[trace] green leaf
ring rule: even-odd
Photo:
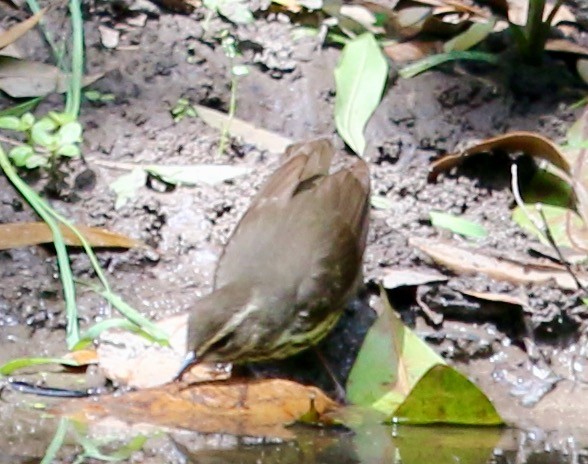
[[[453,52],[439,54],[428,57],[406,66],[399,71],[399,75],[403,78],[410,78],[437,66],[450,61],[461,60],[467,60],[482,61],[494,64],[499,64],[499,57],[493,54],[483,52],[471,51],[451,51]]]
[[[0,119],[0,129],[10,130],[17,131],[22,131],[22,126],[20,118],[13,116],[2,116]]]
[[[35,123],[36,120],[34,115],[31,113],[27,112],[21,116],[21,123],[24,131],[25,130],[30,130]]]
[[[57,133],[58,143],[61,145],[67,145],[77,143],[81,141],[82,127],[79,122],[73,121],[61,126]]]
[[[552,205],[542,204],[542,209],[546,219],[548,227],[556,244],[560,246],[575,248],[568,237],[568,223],[570,231],[576,231],[581,236],[585,235],[583,221],[577,213],[567,208]],[[538,211],[535,209],[534,204],[526,204],[526,212],[517,206],[513,211],[512,216],[513,221],[526,231],[538,237],[543,244],[550,246],[549,242],[530,220],[527,214],[541,225],[542,219]]]
[[[471,221],[446,213],[430,211],[430,215],[431,221],[433,226],[447,229],[454,233],[459,234],[463,236],[475,238],[482,238],[486,237],[488,233],[484,227]]]
[[[33,169],[41,167],[44,167],[48,165],[48,161],[47,158],[41,155],[37,154],[32,155],[26,159],[25,163],[25,167],[29,169]]]
[[[43,97],[35,97],[37,98],[32,98],[21,103],[7,108],[0,111],[0,116],[15,116],[20,117],[24,114],[32,110],[39,104]]]
[[[48,357],[44,358],[40,356],[35,358],[22,358],[14,359],[0,366],[0,375],[5,376],[9,376],[17,370],[24,368],[41,365],[50,364],[58,364],[68,366],[76,367],[80,365],[78,362],[72,359]]]
[[[29,145],[20,145],[11,149],[8,155],[16,166],[21,167],[25,166],[27,159],[34,154],[33,148]]]
[[[57,127],[57,123],[48,117],[44,117],[33,125],[31,129],[31,137],[34,144],[45,147],[49,149],[56,148],[57,142],[57,138],[53,132]]]
[[[451,367],[444,365],[435,365],[416,384],[409,395],[394,413],[390,420],[395,423],[426,424],[440,423],[447,424],[496,426],[504,423],[491,402],[481,390],[463,375]]]
[[[335,70],[336,89],[335,112],[335,121],[338,133],[354,152],[361,156],[365,148],[364,129],[368,121],[380,102],[388,73],[388,65],[374,36],[370,33],[364,33],[346,44],[343,50],[338,64]]]
[[[492,31],[496,22],[495,18],[492,18],[486,22],[472,24],[467,30],[446,42],[443,47],[443,51],[447,53],[453,51],[461,51],[468,50],[484,40]]]
[[[76,117],[75,116],[71,114],[66,112],[61,112],[51,111],[48,113],[48,117],[52,119],[59,126],[65,126],[65,125],[76,121]]]
[[[381,309],[379,318],[370,329],[366,337],[350,373],[347,385],[347,399],[353,404],[372,407],[388,416],[392,414],[403,401],[420,378],[433,366],[437,364],[445,364],[445,361],[407,327],[402,323],[389,304],[385,296],[385,292],[381,289]]]
[[[69,157],[71,158],[80,156],[80,149],[77,145],[71,144],[67,144],[69,145],[64,145],[60,146],[56,152],[56,155],[60,156]]]
[[[117,196],[115,204],[115,209],[119,209],[123,206],[130,200],[136,196],[138,189],[144,186],[147,180],[147,174],[144,169],[136,168],[131,171],[130,173],[122,175],[110,184],[110,188],[115,192]]]

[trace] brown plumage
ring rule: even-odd
[[[294,354],[316,343],[326,335],[337,321],[347,301],[354,293],[362,279],[361,267],[368,226],[369,192],[369,174],[367,164],[360,159],[352,167],[328,175],[334,148],[328,140],[321,139],[291,146],[287,151],[287,161],[271,175],[254,199],[233,233],[218,264],[214,292],[198,301],[189,316],[187,346],[190,351],[179,375],[189,366],[199,361],[222,362],[244,362],[283,358]]]

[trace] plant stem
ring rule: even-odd
[[[73,276],[64,239],[58,224],[53,217],[48,211],[48,207],[38,194],[31,189],[18,175],[16,171],[10,162],[4,150],[0,146],[0,167],[4,172],[6,176],[15,187],[27,201],[35,211],[46,223],[52,232],[54,240],[54,245],[56,252],[60,277],[63,287],[67,318],[66,337],[67,344],[69,348],[75,346],[79,340],[79,328]]]
[[[68,89],[66,103],[66,112],[77,118],[80,109],[82,78],[84,55],[84,39],[82,15],[80,0],[70,0],[69,6],[71,18],[72,30],[72,53],[71,74]]]

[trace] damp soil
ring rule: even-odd
[[[87,73],[105,73],[91,88],[115,95],[111,103],[84,102],[80,118],[84,126],[83,159],[70,161],[57,181],[37,172],[26,175],[31,185],[49,198],[54,208],[77,223],[108,228],[145,242],[150,248],[120,252],[101,251],[98,256],[116,292],[148,317],[157,319],[187,310],[198,297],[210,291],[216,262],[224,243],[261,182],[280,164],[280,156],[257,147],[254,140],[232,138],[224,153],[219,153],[219,132],[193,116],[174,123],[170,110],[180,98],[227,112],[231,94],[230,65],[217,37],[228,29],[244,46],[236,62],[249,65],[249,75],[238,80],[236,117],[296,141],[333,134],[334,70],[340,51],[309,37],[293,40],[293,25],[285,15],[260,13],[252,25],[236,27],[216,18],[208,19],[201,8],[188,15],[161,10],[148,2],[90,2],[85,9]],[[578,295],[550,284],[521,286],[495,281],[486,276],[454,276],[408,244],[411,237],[452,238],[430,225],[429,212],[433,210],[462,215],[485,226],[490,234],[477,245],[510,256],[522,256],[539,243],[511,221],[510,164],[518,162],[523,182],[535,169],[531,160],[503,155],[481,156],[431,183],[426,180],[431,160],[481,139],[514,130],[533,130],[560,142],[579,112],[570,106],[583,96],[582,89],[558,78],[568,71],[556,67],[538,77],[535,70],[452,65],[409,79],[398,78],[393,67],[382,103],[366,129],[373,193],[386,199],[386,208],[373,208],[365,266],[366,289],[362,303],[351,304],[333,334],[320,345],[326,359],[343,382],[375,314],[368,305],[375,286],[394,269],[439,270],[451,279],[427,290],[432,302],[446,301],[443,322],[434,326],[415,302],[415,291],[390,291],[390,298],[405,320],[440,353],[474,379],[494,401],[502,415],[518,429],[510,432],[478,462],[510,462],[538,454],[548,462],[576,462],[588,443],[585,432],[587,355],[585,348],[585,318]],[[65,316],[54,252],[49,245],[0,252],[0,363],[21,356],[60,355],[64,350]],[[250,174],[215,186],[169,187],[154,178],[122,207],[115,209],[116,197],[109,185],[126,171],[127,163],[150,164],[227,163],[250,168]],[[36,462],[50,438],[35,439],[44,425],[18,413],[12,404],[1,411],[7,438],[0,448],[20,462]],[[290,376],[332,392],[333,384],[306,354],[284,363],[260,368],[265,374]],[[529,309],[504,305],[497,310],[481,303],[475,316],[460,310],[462,289],[529,295]],[[36,221],[34,213],[3,176],[0,180],[0,222]],[[111,308],[93,293],[80,288],[78,302],[82,326],[111,315]],[[180,462],[169,455],[186,449],[174,438],[153,443],[136,462]],[[18,44],[25,55],[49,61],[49,53],[40,36],[30,34]],[[229,462],[235,445],[245,453],[252,443],[224,441],[206,457]],[[82,280],[94,277],[85,254],[73,252],[71,259],[76,278]],[[120,40],[115,50],[103,47],[98,26],[121,30]],[[289,462],[289,455],[302,456],[299,445],[263,452]],[[383,433],[391,441],[393,433],[387,430],[354,435],[360,443]],[[6,26],[24,15],[7,7],[1,25]],[[344,449],[314,456],[316,461],[333,462]],[[40,113],[60,104],[59,97],[51,97],[41,104]],[[89,373],[90,382],[103,382],[99,375]],[[330,444],[333,436],[321,431],[324,442]],[[339,144],[342,159],[352,156]],[[62,24],[50,24],[56,35]],[[254,462],[260,455],[248,450]]]

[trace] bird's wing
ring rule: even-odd
[[[243,274],[248,266],[244,264],[249,257],[253,259],[259,256],[259,252],[270,244],[279,242],[279,235],[284,228],[277,223],[286,220],[285,216],[289,214],[288,205],[296,194],[300,186],[328,173],[329,166],[333,155],[333,147],[328,139],[319,139],[314,141],[292,145],[286,152],[287,160],[281,167],[272,174],[260,190],[243,216],[229,240],[218,263],[215,279],[215,288],[232,281],[235,277]]]

